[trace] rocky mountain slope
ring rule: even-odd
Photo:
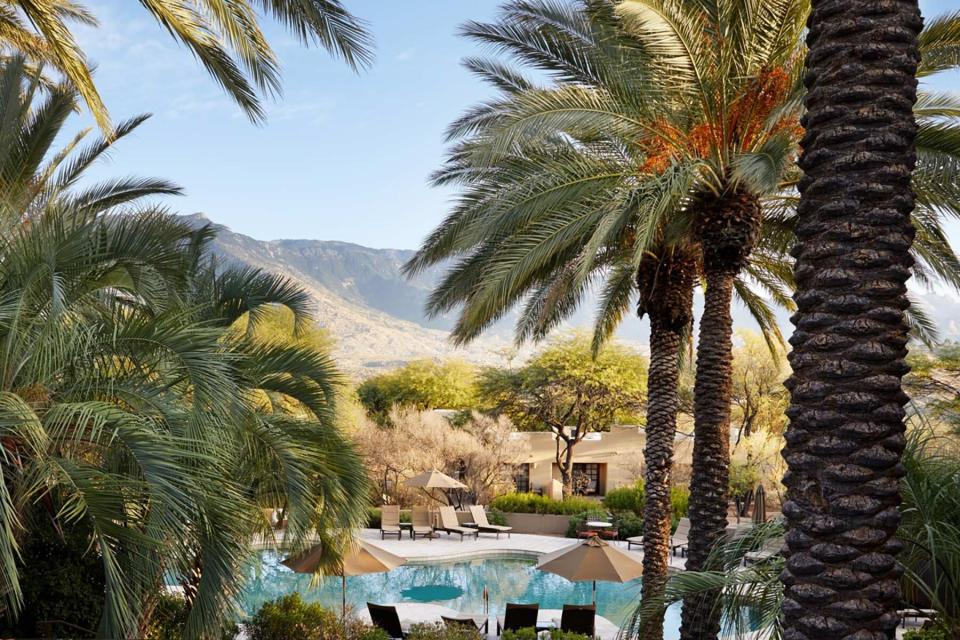
[[[225,260],[248,264],[286,275],[300,282],[310,293],[315,303],[318,322],[332,332],[337,344],[336,356],[343,369],[358,377],[414,359],[456,357],[479,363],[499,363],[510,348],[510,319],[503,320],[483,337],[466,348],[454,348],[448,340],[448,331],[455,319],[451,317],[427,318],[422,310],[432,288],[442,275],[442,268],[434,268],[408,281],[399,269],[413,254],[412,250],[374,249],[346,242],[313,240],[256,240],[217,224],[219,232],[213,250]],[[921,294],[916,296],[936,321],[944,339],[957,339],[960,335],[960,301],[945,295]],[[624,322],[617,336],[643,349],[646,342],[646,326],[634,320]],[[569,322],[572,327],[591,326],[593,306],[588,300]],[[756,328],[745,309],[735,305],[734,320],[737,326]],[[788,313],[780,311],[777,316],[785,335],[790,331]],[[187,218],[196,225],[210,222],[204,215],[196,214]]]

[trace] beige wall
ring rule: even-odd
[[[614,426],[610,431],[590,435],[574,447],[574,463],[595,463],[600,465],[600,485],[601,495],[612,489],[629,485],[641,477],[644,440],[643,430],[635,426]],[[525,440],[527,444],[527,452],[523,458],[516,462],[529,464],[530,486],[532,490],[542,491],[544,495],[560,498],[561,492],[559,467],[555,464],[556,444],[555,437],[550,432],[526,432],[515,434],[515,438]]]

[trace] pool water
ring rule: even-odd
[[[485,586],[489,592],[491,613],[502,614],[507,602],[529,603],[537,601],[542,609],[561,609],[564,604],[586,604],[592,601],[592,586],[590,582],[574,583],[555,575],[536,570],[533,559],[499,558],[419,565],[404,565],[388,573],[366,575],[347,578],[347,602],[356,609],[363,609],[367,603],[426,602],[448,607],[462,613],[483,614],[482,592]],[[296,574],[281,564],[282,556],[266,550],[261,556],[260,566],[251,567],[247,590],[242,601],[246,614],[252,614],[265,602],[298,590],[306,601],[314,601],[339,611],[341,600],[341,581],[339,577],[329,577],[312,587],[310,575]],[[638,603],[640,595],[640,580],[622,584],[597,582],[597,608],[599,614],[619,625],[625,621]],[[666,630],[679,629],[681,608],[676,604],[667,611]]]

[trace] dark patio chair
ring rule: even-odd
[[[506,603],[506,607],[505,614],[502,620],[498,618],[497,631],[497,635],[501,635],[504,630],[511,630],[515,631],[527,628],[537,628],[537,619],[539,611],[539,604],[535,603],[531,604]]]
[[[373,604],[368,602],[367,606],[373,625],[379,628],[388,634],[390,638],[399,639],[405,638],[405,634],[402,629],[399,617],[395,606]]]
[[[564,604],[561,617],[561,630],[567,632],[582,634],[592,638],[595,634],[595,624],[596,610],[595,605],[568,605]]]

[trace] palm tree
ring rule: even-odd
[[[357,70],[372,62],[372,43],[363,23],[348,12],[340,0],[245,0],[225,2],[221,0],[144,0],[141,4],[170,35],[192,52],[214,79],[254,122],[264,118],[260,94],[275,95],[281,91],[279,63],[262,29],[262,15],[271,16],[305,46],[319,45]],[[97,26],[96,16],[76,0],[47,1],[7,0],[0,9],[1,39],[6,48],[25,55],[34,65],[50,65],[75,87],[104,132],[112,131],[108,113],[92,78],[91,65],[77,43],[71,30],[73,24]]]
[[[666,578],[671,517],[669,497],[681,346],[691,324],[693,287],[700,270],[698,239],[684,219],[699,163],[674,163],[650,137],[653,123],[660,124],[661,97],[643,89],[650,64],[633,39],[624,36],[612,4],[593,3],[588,7],[565,8],[554,4],[517,2],[505,8],[503,21],[495,25],[468,24],[466,34],[505,51],[530,66],[550,72],[564,81],[558,88],[541,89],[505,65],[485,60],[469,60],[467,66],[505,91],[506,97],[471,112],[451,127],[451,137],[469,136],[455,148],[437,182],[462,182],[468,188],[461,205],[431,237],[408,267],[411,272],[454,255],[465,255],[431,297],[430,312],[441,313],[465,304],[453,336],[459,340],[471,339],[527,292],[532,292],[517,325],[518,339],[541,338],[575,308],[593,279],[604,279],[597,321],[597,344],[612,333],[635,296],[640,316],[651,315],[651,369],[647,418],[644,596],[654,593]],[[765,252],[751,266],[750,275],[782,303],[787,301],[782,281],[788,270],[773,252]],[[736,281],[737,289],[773,340],[780,338],[770,311],[744,279]],[[649,621],[646,637],[662,637],[662,619]],[[531,129],[518,135],[513,128],[526,126]]]
[[[233,325],[241,317],[254,327],[265,310],[281,305],[293,311],[300,327],[309,319],[307,294],[286,280],[254,270],[219,269],[207,254],[211,228],[196,229],[138,201],[143,196],[177,191],[162,181],[115,180],[84,189],[75,185],[76,177],[110,144],[101,141],[71,156],[75,142],[57,151],[49,147],[63,121],[60,108],[69,92],[46,93],[23,75],[23,64],[10,64],[0,76],[7,117],[0,132],[0,163],[4,168],[2,221],[5,232],[0,243],[0,439],[5,453],[0,461],[0,577],[7,612],[14,617],[23,605],[21,586],[31,573],[17,562],[18,549],[35,523],[34,505],[61,530],[82,521],[102,562],[106,591],[98,635],[106,637],[135,637],[166,576],[175,576],[191,587],[190,637],[213,634],[235,606],[252,535],[269,533],[261,508],[284,506],[290,526],[285,544],[300,550],[315,532],[330,541],[331,562],[336,562],[335,528],[356,526],[365,514],[367,481],[356,453],[333,423],[333,401],[339,378],[327,352],[290,340],[260,338],[255,331],[239,333]]]
[[[688,56],[704,54],[697,68],[734,94],[722,100],[709,89],[688,88],[690,94],[709,93],[700,101],[726,113],[726,127],[770,134],[755,136],[753,152],[744,135],[732,141],[712,140],[710,132],[721,128],[699,123],[712,115],[683,96],[671,100],[673,88],[650,81],[662,77],[675,81],[687,37],[699,33],[704,17],[697,13],[646,21],[641,4],[624,3],[634,14],[627,30],[607,2],[572,8],[551,3],[517,2],[505,7],[502,21],[494,25],[468,24],[464,32],[515,60],[554,77],[557,85],[545,88],[500,61],[470,59],[467,66],[505,92],[503,97],[473,109],[451,127],[450,138],[460,140],[436,180],[467,187],[454,212],[428,239],[408,268],[411,272],[452,257],[459,258],[429,302],[432,313],[445,313],[463,304],[454,338],[469,341],[528,294],[517,328],[518,339],[540,338],[577,307],[591,281],[603,280],[597,334],[600,339],[615,328],[637,290],[644,291],[640,266],[673,254],[673,246],[697,245],[705,230],[696,221],[713,213],[709,194],[723,185],[727,171],[743,185],[764,193],[759,247],[750,252],[747,273],[733,281],[737,292],[774,336],[773,316],[754,290],[757,284],[776,301],[790,307],[784,292],[792,280],[783,257],[791,239],[796,171],[788,160],[795,152],[799,131],[799,65],[782,68],[758,58],[766,50],[795,62],[807,5],[801,2],[765,3],[765,11],[782,11],[775,20],[761,11],[747,26],[757,32],[726,45],[745,44],[744,64],[771,71],[761,78],[725,83],[717,67],[732,69],[734,52],[713,55],[710,44],[698,41]],[[955,128],[956,104],[946,96],[930,96],[918,108],[929,144],[916,177],[924,194],[914,215],[926,230],[917,251],[917,273],[957,286],[960,267],[941,230],[939,209],[952,211],[958,201],[943,174],[955,165],[960,150],[933,132]],[[715,523],[725,524],[725,428],[713,424],[711,447],[701,447],[697,466],[710,477],[712,490],[698,489]],[[950,15],[932,26],[927,48],[948,66],[956,19]],[[726,371],[727,351],[712,349],[714,359],[703,358],[701,387],[723,377],[706,375],[713,364]],[[651,376],[651,411],[663,380],[665,397],[674,398],[669,376]],[[713,317],[729,332],[729,296],[721,295]],[[656,418],[647,426],[657,433],[674,433],[669,411]],[[647,52],[665,55],[667,68],[650,64]],[[683,317],[685,307],[675,299],[669,310]],[[652,352],[651,366],[671,360]],[[730,406],[723,384],[714,393]],[[651,538],[647,562],[659,555]],[[708,551],[711,544],[701,535],[697,546]],[[916,314],[916,328],[925,330],[923,315]],[[724,281],[729,264],[713,275]],[[648,17],[659,15],[650,2]],[[687,27],[671,34],[671,24]],[[651,349],[662,342],[651,335]],[[663,447],[649,450],[652,459]],[[783,33],[775,25],[790,25]]]
[[[902,546],[894,537],[900,519],[898,481],[903,474],[904,404],[908,400],[901,387],[908,334],[903,311],[909,307],[905,287],[914,261],[909,252],[916,232],[910,220],[916,202],[910,183],[916,159],[917,123],[912,109],[917,97],[918,37],[923,26],[917,2],[876,3],[854,0],[847,2],[814,2],[810,20],[805,127],[796,248],[797,311],[790,361],[794,372],[787,385],[791,392],[790,420],[785,451],[787,498],[782,508],[788,522],[788,554],[782,578],[785,586],[783,609],[785,633],[790,638],[855,637],[893,637],[898,622],[896,611],[900,596],[896,555]]]

